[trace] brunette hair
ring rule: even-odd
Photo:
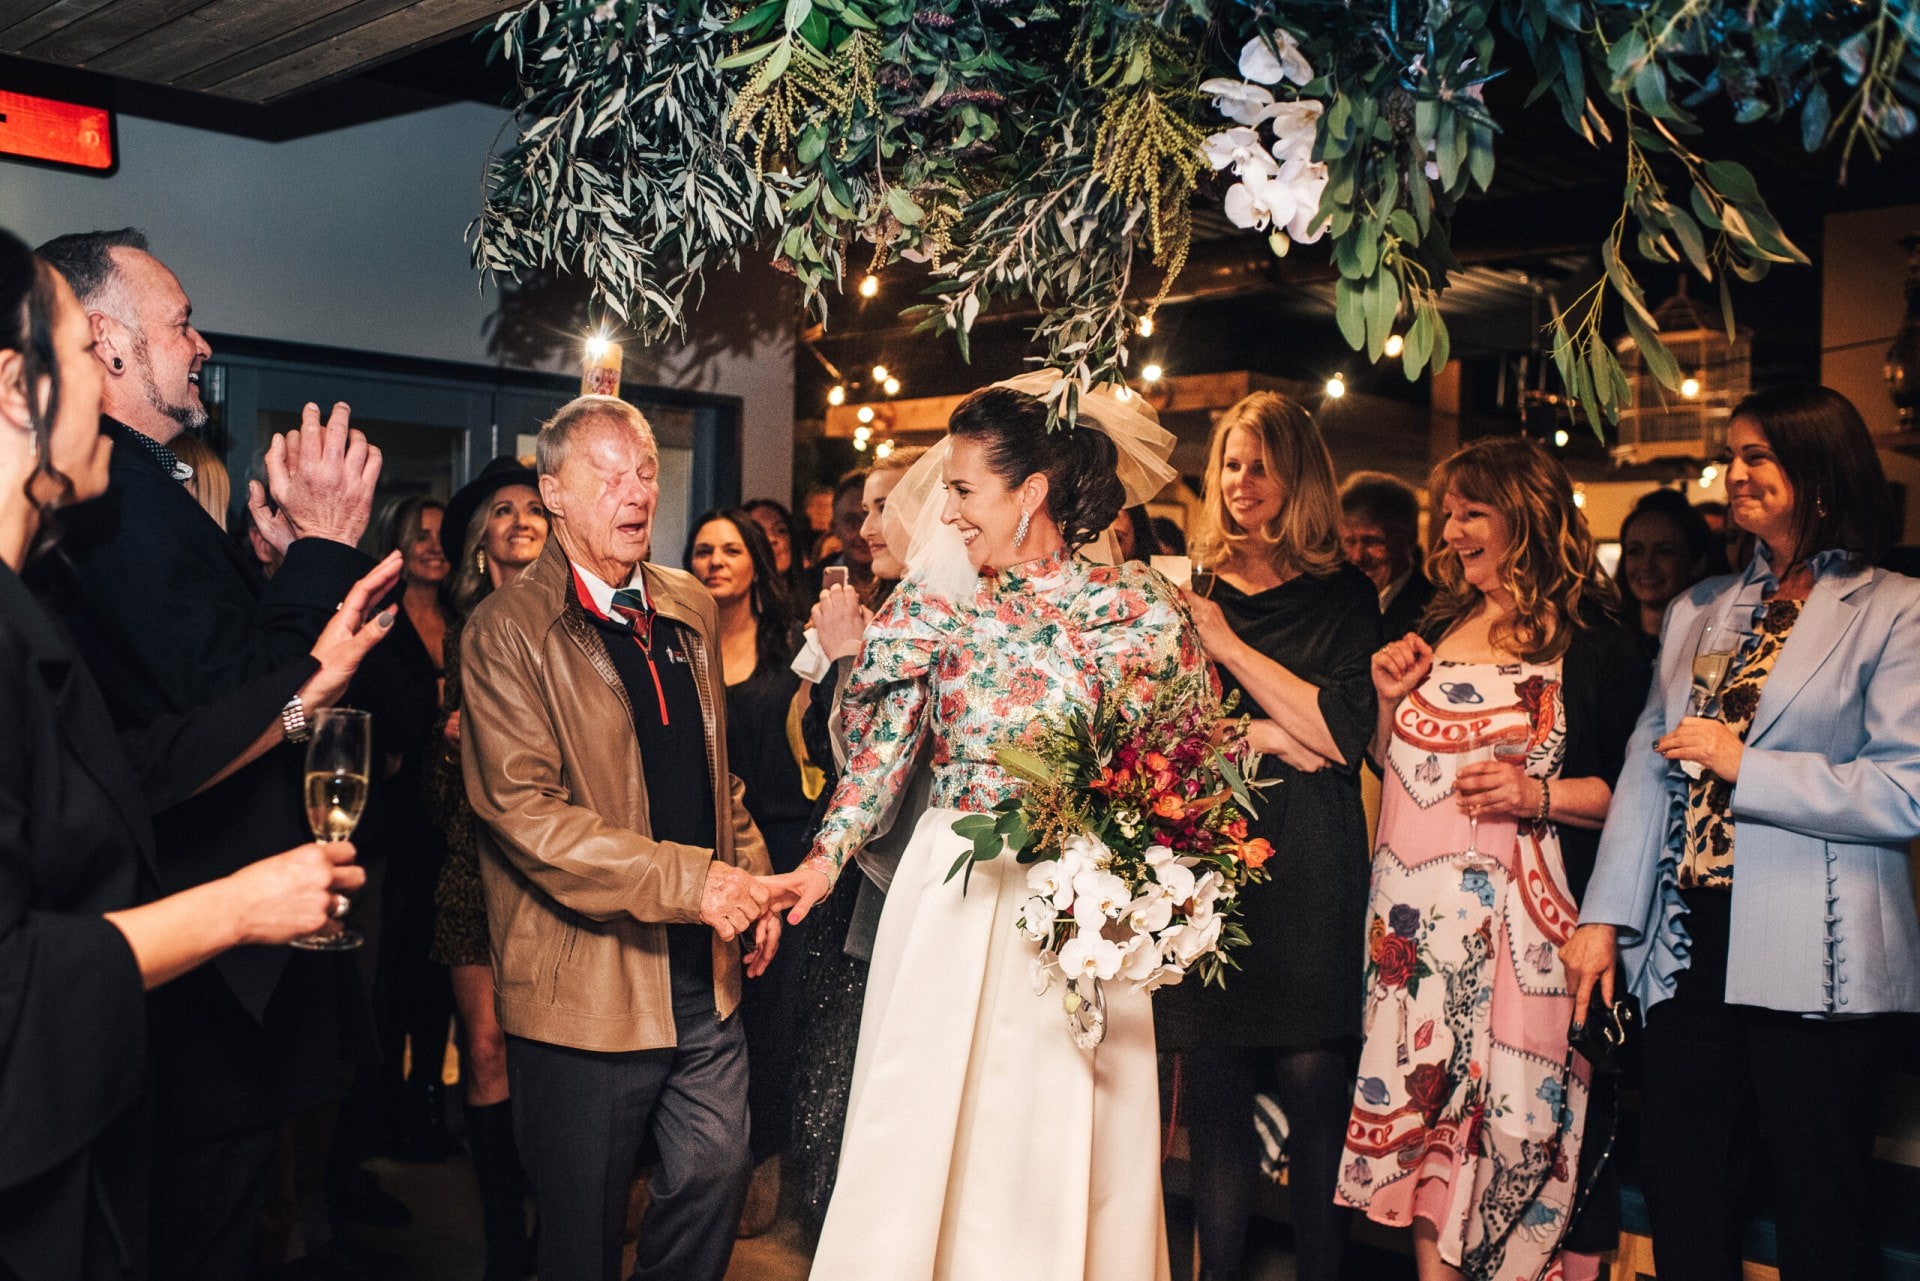
[[[1760,428],[1795,494],[1794,526],[1796,546],[1788,552],[1798,560],[1829,549],[1843,550],[1852,566],[1876,564],[1898,535],[1892,496],[1870,434],[1856,408],[1842,394],[1815,384],[1790,384],[1750,394],[1735,407],[1731,420],[1746,418]]]
[[[422,533],[424,513],[429,510],[441,511],[444,520],[445,503],[440,499],[427,495],[414,495],[399,500],[386,510],[382,524],[382,539],[383,553],[398,550],[405,554]]]
[[[1574,502],[1572,482],[1560,463],[1526,437],[1506,436],[1479,440],[1461,448],[1434,468],[1428,488],[1437,509],[1430,525],[1427,572],[1437,591],[1422,621],[1423,630],[1444,630],[1468,615],[1480,602],[1482,593],[1466,581],[1460,559],[1444,543],[1445,520],[1438,509],[1449,494],[1492,508],[1507,522],[1510,542],[1499,563],[1500,578],[1514,598],[1514,609],[1490,628],[1489,641],[1528,662],[1548,662],[1563,656],[1576,628],[1587,626],[1590,609],[1617,610],[1618,596],[1614,584],[1598,567],[1592,538],[1583,515]]]
[[[53,336],[55,293],[51,267],[36,257],[23,240],[0,228],[0,349],[18,351],[22,358],[21,374],[31,432],[35,443],[36,466],[24,485],[25,500],[38,511],[38,529],[28,558],[50,549],[57,537],[54,513],[73,498],[73,481],[53,466],[50,435],[59,411],[60,385]],[[54,496],[43,502],[35,497],[36,480],[51,481]],[[44,379],[48,390],[43,404],[37,392]]]
[[[1620,525],[1620,542],[1624,545],[1634,524],[1645,516],[1663,517],[1673,522],[1680,533],[1691,562],[1691,574],[1696,582],[1718,571],[1717,567],[1724,562],[1723,540],[1714,534],[1700,509],[1687,501],[1684,494],[1672,489],[1656,488],[1641,496]]]
[[[1359,471],[1350,475],[1340,490],[1339,500],[1342,513],[1349,518],[1357,517],[1379,527],[1388,537],[1408,548],[1416,548],[1418,543],[1419,501],[1414,489],[1396,476],[1379,471]]]
[[[1047,405],[1032,395],[1007,387],[992,386],[970,393],[953,411],[948,425],[951,437],[977,440],[984,446],[988,467],[1010,488],[1039,473],[1048,479],[1047,509],[1070,550],[1097,538],[1111,523],[1125,503],[1125,491],[1117,475],[1118,453],[1113,441],[1101,430],[1083,425],[1049,430]]]
[[[183,433],[167,446],[179,459],[193,469],[193,475],[186,483],[189,491],[200,505],[225,529],[228,521],[231,492],[231,478],[223,460],[210,444],[198,436]]]
[[[1314,420],[1302,404],[1275,392],[1263,391],[1248,395],[1224,413],[1215,426],[1209,448],[1201,524],[1190,554],[1207,564],[1235,555],[1265,555],[1280,571],[1326,576],[1343,565],[1339,528],[1339,507],[1330,455]],[[1243,529],[1226,509],[1221,480],[1227,438],[1234,429],[1245,429],[1257,439],[1266,471],[1282,492],[1280,513],[1259,530]]]
[[[691,522],[681,564],[691,573],[693,551],[701,529],[711,522],[725,521],[734,526],[747,550],[753,575],[749,590],[749,607],[755,621],[757,663],[764,668],[778,668],[791,658],[790,608],[783,584],[776,568],[770,540],[748,511],[742,508],[723,508],[703,513]]]

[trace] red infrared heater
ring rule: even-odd
[[[111,173],[117,165],[113,114],[110,109],[0,89],[0,158],[17,158],[98,174]]]

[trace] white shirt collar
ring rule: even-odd
[[[1384,590],[1380,591],[1379,596],[1380,608],[1384,611],[1410,580],[1412,572],[1411,566],[1407,571],[1390,582]]]
[[[590,570],[576,562],[570,562],[572,569],[584,585],[595,608],[603,616],[612,617],[612,598],[617,588],[606,583]],[[641,565],[636,565],[625,587],[638,589],[650,608],[651,602],[646,590]]]

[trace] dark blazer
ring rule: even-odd
[[[1397,640],[1418,629],[1421,617],[1435,593],[1434,585],[1416,564],[1410,571],[1407,579],[1381,612],[1381,633],[1384,641]]]
[[[63,632],[11,571],[0,565],[0,706],[8,710],[7,731],[0,735],[0,1274],[31,1278],[117,1276],[139,1254],[144,1235],[144,1128],[140,1109],[147,1016],[141,977],[125,937],[102,916],[152,896],[158,876],[148,811],[177,803],[246,748],[315,667],[309,659],[248,682],[194,717],[163,716],[121,741],[98,689]]]
[[[103,418],[103,430],[116,439],[108,494],[71,510],[59,550],[36,565],[34,579],[65,620],[119,727],[141,726],[209,704],[229,690],[303,657],[369,559],[355,549],[318,539],[296,540],[272,583],[120,423]],[[351,959],[280,948],[242,948],[163,990],[156,1067],[163,1122],[200,1135],[269,1124],[333,1094],[344,1031],[362,1051],[372,1047],[363,994]],[[299,805],[300,748],[282,746],[205,793],[154,814],[161,888],[170,892],[224,876],[246,864],[308,840]]]

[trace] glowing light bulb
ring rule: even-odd
[[[882,383],[885,393],[890,396],[896,395],[901,391],[901,384],[897,378],[889,377]]]
[[[1569,433],[1564,429],[1558,429],[1554,432],[1553,441],[1556,447],[1565,448],[1569,442]]]
[[[859,452],[866,452],[868,448],[868,442],[863,439],[856,439],[853,443],[854,449]]]
[[[875,447],[874,452],[877,459],[886,459],[893,451],[894,446],[892,440],[883,440]]]
[[[1688,377],[1681,382],[1679,390],[1682,396],[1689,399],[1697,397],[1701,390],[1701,385],[1698,379],[1694,377]]]
[[[1717,466],[1710,464],[1702,468],[1700,476],[1701,487],[1709,487],[1719,474]]]
[[[880,283],[876,275],[868,274],[862,278],[857,289],[861,296],[867,298],[874,298],[879,291]]]
[[[1578,508],[1585,508],[1587,499],[1586,493],[1580,489],[1576,489],[1573,498],[1574,505]]]
[[[1154,320],[1150,317],[1143,317],[1139,322],[1137,329],[1138,334],[1142,337],[1151,337],[1154,331]]]
[[[609,343],[604,335],[596,335],[587,341],[585,350],[588,360],[599,361],[607,352]]]
[[[856,412],[856,416],[862,424],[869,424],[875,419],[875,412],[872,407],[863,405]]]
[[[890,376],[888,369],[882,364],[877,364],[871,368],[871,376],[873,383],[877,385],[884,384]]]
[[[1343,398],[1347,391],[1343,375],[1336,374],[1327,381],[1325,388],[1325,395],[1331,399]]]
[[[858,441],[864,441],[870,439],[872,432],[871,426],[865,425],[861,425],[856,428],[854,432],[854,439]]]
[[[1383,346],[1383,355],[1387,358],[1398,358],[1404,350],[1404,339],[1402,335],[1395,333],[1389,335]]]
[[[1712,482],[1704,473],[1697,481],[1698,486],[1704,490],[1712,488]]]
[[[1115,391],[1115,398],[1122,402],[1130,401],[1134,394],[1130,388],[1124,385],[1120,385]]]
[[[827,402],[833,406],[839,406],[845,403],[847,393],[844,385],[836,384],[827,392]]]
[[[1141,368],[1141,377],[1144,382],[1151,384],[1160,381],[1164,375],[1163,367],[1156,363],[1149,363]]]

